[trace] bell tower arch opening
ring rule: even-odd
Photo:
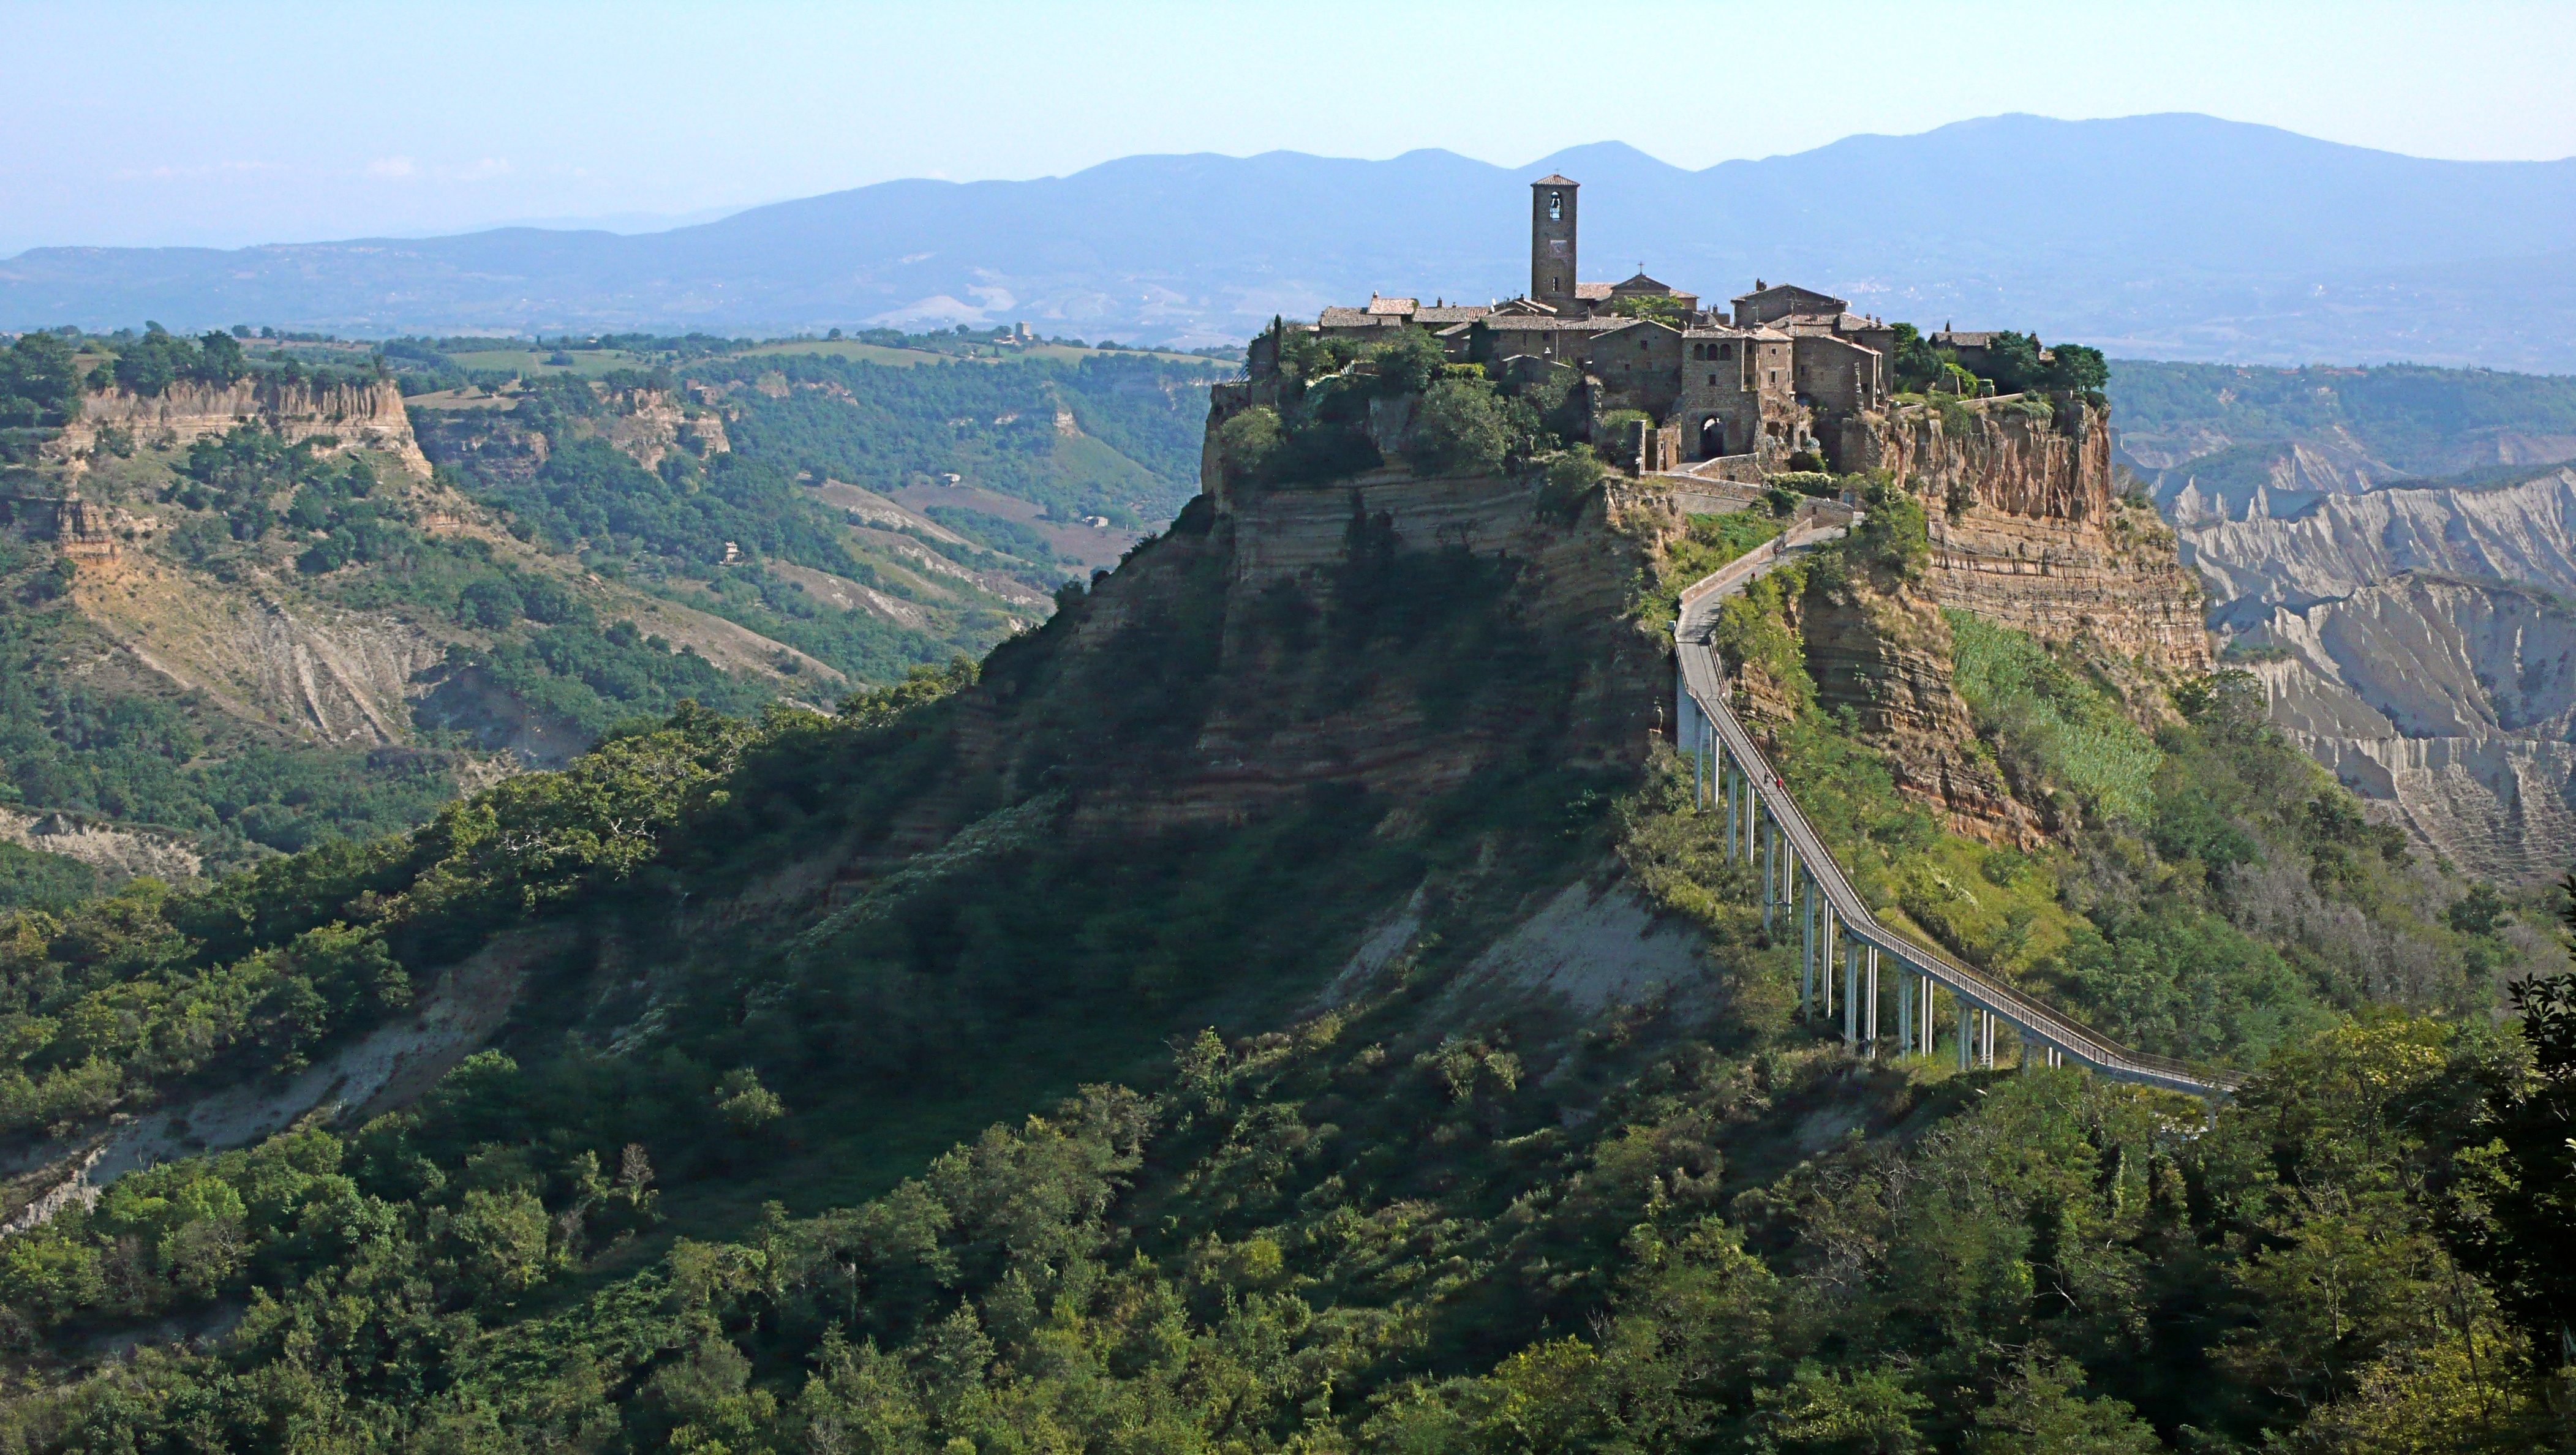
[[[1552,174],[1533,183],[1532,239],[1530,297],[1569,317],[1576,312],[1578,184],[1569,178]]]

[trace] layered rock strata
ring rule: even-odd
[[[339,449],[364,448],[399,457],[416,474],[428,476],[429,465],[416,444],[401,392],[393,382],[319,388],[252,375],[223,388],[179,382],[149,396],[115,388],[85,395],[80,413],[48,447],[49,452],[77,467],[101,442],[102,431],[121,430],[140,443],[166,448],[224,435],[243,424],[260,423],[292,442],[329,437]]]
[[[1487,771],[1635,767],[1670,713],[1669,643],[1631,622],[1624,607],[1645,555],[1598,494],[1571,515],[1545,506],[1538,483],[1486,476],[1422,478],[1391,469],[1323,485],[1250,489],[1194,502],[1171,530],[1061,609],[1024,647],[1003,647],[963,706],[956,750],[979,768],[950,780],[1069,787],[1074,832],[1120,835],[1235,823],[1313,792],[1363,790],[1397,808],[1460,788]],[[939,842],[974,815],[977,803],[958,798],[918,805],[888,847],[896,853]]]
[[[1889,470],[1926,508],[1933,557],[1924,587],[1940,606],[1971,611],[2040,638],[2126,658],[2159,675],[2206,672],[2213,661],[2197,583],[2177,558],[2176,539],[2150,509],[2124,504],[2112,492],[2110,433],[2100,412],[2069,402],[2050,417],[1983,401],[1968,411],[1969,429],[1955,433],[1928,407],[1902,407],[1864,435],[1861,466]]]

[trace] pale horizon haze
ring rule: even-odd
[[[743,5],[450,3],[431,8],[251,1],[222,7],[102,2],[0,5],[15,63],[0,122],[20,143],[0,156],[0,257],[38,246],[236,245],[460,231],[523,222],[645,230],[758,204],[909,177],[1010,180],[1067,173],[1135,153],[1292,151],[1374,159],[1430,147],[1513,166],[1583,142],[1621,141],[1683,168],[1806,150],[1858,133],[1906,133],[2015,110],[2071,120],[2187,110],[2420,157],[2542,161],[2576,154],[2576,4],[2166,4],[1935,11],[1919,5],[1135,4]],[[1528,84],[1551,53],[1583,68],[1580,87]]]

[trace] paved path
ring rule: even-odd
[[[1682,618],[1676,625],[1684,749],[1702,752],[1712,800],[1720,766],[1732,769],[1753,792],[1754,804],[1788,851],[1788,896],[1775,901],[1802,930],[1802,964],[1822,967],[1830,999],[1835,942],[1872,949],[1896,964],[1901,1023],[1926,1046],[1932,1006],[1907,976],[1920,976],[1949,993],[1962,1029],[1959,1042],[1963,1064],[1970,1058],[1969,1012],[1983,1012],[2020,1030],[2027,1059],[2080,1063],[2105,1076],[2210,1098],[2226,1096],[2240,1079],[2182,1062],[2129,1050],[2009,984],[1879,924],[1735,714],[1709,634],[1723,600],[1798,554],[1844,532],[1841,523],[1808,522],[1684,591]],[[1876,1030],[1877,967],[1846,953],[1845,1037],[1857,1044]],[[1830,909],[1830,929],[1818,941],[1819,907]],[[1745,852],[1756,852],[1749,835],[1729,834],[1731,848],[1742,836]],[[1854,1013],[1850,1001],[1866,996],[1867,1013]]]

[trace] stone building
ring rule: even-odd
[[[1531,184],[1530,282],[1525,295],[1483,306],[1374,295],[1365,307],[1327,307],[1314,327],[1326,336],[1364,339],[1408,324],[1429,330],[1452,356],[1502,372],[1541,364],[1577,368],[1590,384],[1596,412],[1641,409],[1678,436],[1680,457],[1688,461],[1741,459],[1751,468],[1777,468],[1788,456],[1840,437],[1838,422],[1886,408],[1896,332],[1880,319],[1851,312],[1848,301],[1809,289],[1760,281],[1722,309],[1705,308],[1699,295],[1675,289],[1642,271],[1615,285],[1579,280],[1579,183],[1553,173]]]

